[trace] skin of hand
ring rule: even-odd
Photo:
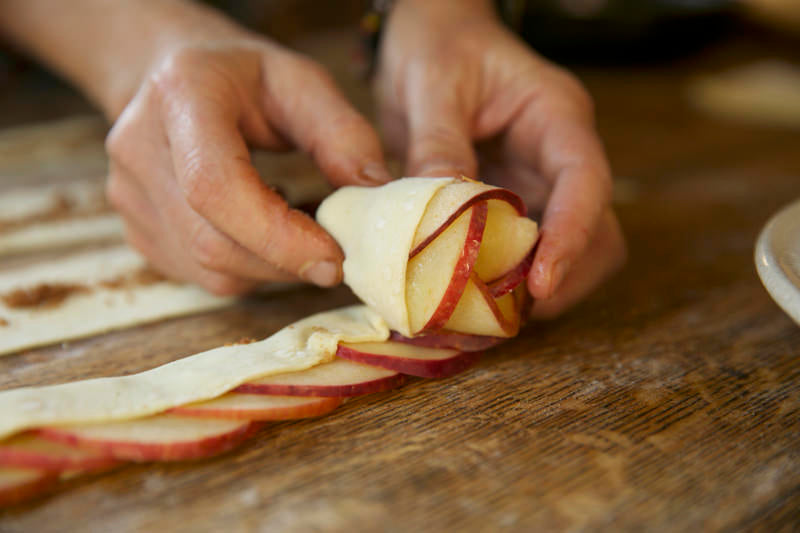
[[[0,4],[0,34],[48,64],[80,88],[99,105],[114,125],[107,139],[110,167],[107,191],[111,202],[125,218],[128,239],[160,270],[175,278],[193,281],[219,294],[240,294],[262,281],[302,279],[326,287],[340,282],[343,253],[332,238],[308,216],[290,208],[279,195],[263,184],[251,163],[249,147],[278,151],[296,148],[308,153],[333,185],[376,185],[390,180],[376,132],[339,92],[331,78],[320,65],[238,26],[214,10],[187,0],[139,0],[135,2],[110,2],[106,0],[3,0]]]
[[[593,104],[587,92],[573,76],[540,57],[500,24],[488,0],[401,0],[394,6],[382,41],[375,85],[384,137],[392,152],[406,158],[406,175],[430,176],[471,175],[520,193],[533,213],[541,215],[541,241],[527,285],[535,301],[531,317],[549,318],[559,314],[585,296],[623,265],[627,251],[620,226],[610,205],[611,173],[593,122]]]
[[[336,89],[334,83],[320,66],[261,38],[244,36],[208,44],[178,47],[158,60],[118,119],[106,141],[110,158],[109,199],[126,220],[128,240],[159,268],[172,276],[193,281],[219,294],[239,294],[261,281],[285,281],[301,279],[326,287],[340,282],[342,253],[335,241],[306,214],[289,208],[278,194],[263,184],[250,161],[249,146],[275,151],[297,147],[311,155],[320,169],[334,185],[374,185],[390,180],[376,133]]]

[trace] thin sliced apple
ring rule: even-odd
[[[55,471],[80,470],[102,470],[116,465],[119,461],[109,454],[105,454],[94,450],[76,447],[50,441],[31,433],[25,433],[6,440],[0,444],[0,465],[11,467],[23,467]]]
[[[406,297],[409,313],[411,331],[434,330],[439,329],[445,324],[455,308],[477,258],[487,216],[487,206],[485,202],[480,202],[460,216],[422,251],[410,259],[407,267]]]
[[[427,333],[409,338],[393,330],[389,340],[417,346],[433,348],[445,348],[454,349],[460,351],[471,352],[482,351],[493,347],[507,340],[499,337],[483,336],[452,332],[444,330],[438,330],[440,331]]]
[[[507,328],[502,314],[491,297],[486,298],[480,287],[485,287],[481,281],[473,277],[468,282],[455,310],[446,324],[445,330],[481,335],[499,337],[508,337]]]
[[[88,447],[121,459],[136,461],[170,461],[196,459],[213,456],[230,450],[254,433],[261,425],[255,422],[238,420],[204,419],[163,414],[129,421],[41,428],[38,432],[43,438],[71,445]]]
[[[420,377],[435,378],[447,377],[459,373],[473,364],[479,357],[479,352],[461,352],[453,349],[431,348],[390,341],[383,342],[357,343],[340,343],[337,352],[339,357],[362,363],[381,367]]]
[[[498,279],[488,284],[489,291],[493,298],[497,298],[515,289],[526,280],[534,261],[540,240],[537,240],[523,260],[518,265]]]
[[[31,498],[46,491],[59,481],[56,473],[47,471],[27,468],[5,467],[0,467],[0,507],[10,506]]]
[[[479,278],[489,283],[499,279],[511,272],[521,264],[526,259],[537,240],[538,228],[536,222],[520,215],[513,206],[504,201],[491,199],[488,203],[488,211],[485,230],[474,269]]]
[[[275,396],[259,394],[246,394],[235,392],[226,394],[214,399],[172,408],[170,412],[184,416],[192,417],[247,420],[270,421],[296,419],[317,416],[330,412],[341,404],[342,398],[283,396]]]
[[[404,383],[406,377],[400,372],[340,359],[301,371],[270,376],[241,385],[233,391],[241,393],[295,396],[332,397],[348,397],[380,392],[396,388]]]
[[[482,183],[464,178],[459,182],[453,183],[439,190],[429,203],[421,220],[417,227],[409,257],[413,257],[428,245],[458,217],[476,203],[494,199],[501,200],[515,208],[520,216],[525,216],[526,210],[524,203],[519,196],[505,189],[491,188]]]

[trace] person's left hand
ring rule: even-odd
[[[463,174],[506,187],[520,194],[535,214],[541,214],[542,239],[527,284],[534,299],[532,318],[554,317],[582,298],[619,268],[627,256],[621,229],[610,206],[611,176],[604,152],[594,129],[592,100],[577,80],[568,73],[541,58],[499,23],[488,0],[399,0],[391,14],[382,44],[375,83],[382,127],[390,150],[405,158],[408,176],[449,176]]]

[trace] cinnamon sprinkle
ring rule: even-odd
[[[0,327],[4,327],[9,325],[9,322],[1,317],[0,318]]]
[[[53,205],[46,212],[36,213],[21,218],[4,221],[0,220],[0,233],[11,231],[26,226],[38,223],[54,222],[66,220],[86,218],[114,212],[102,196],[99,196],[93,204],[89,206],[77,206],[74,201],[67,197],[62,193],[57,194]]]
[[[91,292],[92,287],[85,285],[75,284],[43,283],[33,287],[19,289],[0,295],[0,299],[8,308],[51,308],[61,304],[68,298],[76,294]],[[132,289],[136,287],[146,286],[165,281],[165,277],[148,267],[144,267],[133,272],[112,279],[99,282],[100,287],[113,290]]]
[[[88,288],[84,285],[68,284],[52,284],[45,283],[29,288],[17,289],[8,293],[4,294],[0,297],[7,307],[12,308],[54,307],[62,303],[65,299],[74,294],[87,292]]]

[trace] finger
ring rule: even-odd
[[[172,152],[174,173],[189,206],[218,230],[258,256],[273,267],[319,285],[330,286],[340,282],[342,253],[335,241],[309,217],[298,211],[290,209],[281,197],[262,183],[250,160],[248,149],[237,128],[234,113],[185,93],[169,100],[165,110],[164,125]]]
[[[594,130],[591,113],[579,100],[559,98],[548,101],[535,101],[527,107],[509,131],[508,148],[514,158],[525,162],[538,170],[553,186],[542,219],[542,241],[533,267],[530,288],[534,298],[544,299],[552,296],[572,266],[591,240],[601,215],[610,201],[611,185],[610,171],[601,143]]]
[[[126,240],[144,255],[155,269],[173,279],[195,282],[217,295],[222,296],[229,296],[245,294],[258,284],[257,282],[203,269],[196,264],[188,263],[181,263],[177,264],[169,260],[169,255],[165,254],[162,246],[163,242],[156,239],[135,222],[126,220]]]
[[[611,210],[607,209],[602,216],[600,224],[594,238],[585,251],[576,262],[555,295],[551,298],[535,300],[530,315],[532,319],[548,319],[557,316],[583,298],[619,269],[625,262],[627,253],[621,229],[615,216]]]
[[[322,171],[334,185],[378,185],[392,180],[387,169],[377,134],[364,117],[355,110],[338,90],[330,76],[320,66],[291,54],[272,54],[265,60],[264,71],[275,75],[265,76],[263,105],[265,114],[281,133],[310,155]]]
[[[477,160],[472,143],[470,128],[471,115],[465,103],[460,100],[452,85],[432,79],[409,83],[409,90],[407,95],[408,135],[407,171],[410,176],[454,176],[465,175],[474,178],[477,174]]]

